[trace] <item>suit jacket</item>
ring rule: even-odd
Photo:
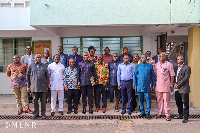
[[[69,66],[69,61],[70,59],[74,59],[75,61],[75,67],[77,68],[78,67],[78,63],[82,61],[83,61],[83,57],[82,56],[77,54],[78,55],[69,55],[67,59],[67,66]]]
[[[83,61],[82,61],[78,63],[78,67],[77,72],[78,82],[82,83],[81,84],[81,86],[92,85],[90,80],[93,75],[94,79],[94,83],[96,81],[98,81],[97,73],[93,62],[89,61],[86,63]]]
[[[155,62],[156,64],[158,61],[158,57],[159,59],[158,55],[155,56],[151,58],[156,61]],[[166,57],[166,61],[169,61],[168,57]]]
[[[176,77],[175,75],[175,80],[174,80],[177,85],[178,83],[178,89],[179,93],[189,93],[190,91],[189,80],[191,72],[191,68],[188,66],[184,64],[183,65],[181,69],[178,74],[177,79],[177,83],[176,81]],[[176,66],[174,70],[175,70],[176,76],[177,74],[178,66]]]

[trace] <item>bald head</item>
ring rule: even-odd
[[[124,55],[128,54],[128,48],[126,47],[123,48],[123,53]]]
[[[165,62],[166,57],[166,53],[165,52],[161,52],[159,55],[159,59],[161,62]]]
[[[41,62],[41,55],[39,54],[35,54],[34,59],[36,64],[40,64]]]
[[[74,68],[75,62],[75,60],[73,59],[69,59],[69,66],[72,68]]]
[[[13,56],[14,65],[15,64],[21,63],[20,62],[20,57],[17,55]]]

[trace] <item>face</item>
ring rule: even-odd
[[[27,46],[26,51],[28,52],[26,53],[31,53],[32,49],[31,46]]]
[[[60,46],[58,48],[58,53],[62,54],[63,52],[63,48],[64,47]]]
[[[48,58],[49,56],[49,51],[45,51],[44,53],[44,57]]]
[[[97,58],[98,63],[102,63],[103,59],[103,56],[102,55],[98,55]]]
[[[92,48],[90,51],[90,56],[94,56],[95,52],[94,48],[93,50]]]
[[[72,50],[73,54],[75,54],[76,55],[78,51],[78,48],[76,47],[75,46]]]
[[[164,62],[166,57],[165,54],[166,53],[161,52],[159,55],[159,60],[162,62]]]
[[[145,55],[141,55],[140,60],[142,63],[146,63],[146,56]]]
[[[133,58],[134,62],[138,62],[139,60],[139,56],[137,55],[133,55]]]
[[[128,64],[129,60],[129,56],[127,55],[125,55],[123,59],[124,63],[127,64]]]
[[[149,57],[151,57],[151,52],[146,52],[146,56]]]
[[[118,61],[118,54],[113,54],[113,61]]]
[[[58,64],[60,60],[60,56],[56,55],[54,58],[54,62],[57,64]]]
[[[35,60],[34,58],[36,64],[42,63],[41,62],[41,55],[40,54],[36,54],[35,56]]]
[[[20,61],[20,57],[17,55],[16,54],[13,58],[14,64],[18,64]]]
[[[183,57],[179,56],[178,58],[177,56],[177,63],[179,64],[183,64],[184,62],[184,61]]]
[[[128,54],[128,48],[124,48],[123,50],[123,54]]]
[[[163,51],[161,50],[163,49],[159,48],[157,50],[158,55]]]
[[[88,53],[83,53],[83,60],[86,61],[88,60]]]
[[[110,53],[110,49],[108,48],[107,48],[103,51],[105,51],[105,55],[108,55]]]
[[[70,67],[74,67],[75,62],[74,59],[70,59],[69,61],[69,65]]]

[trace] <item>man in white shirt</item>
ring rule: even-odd
[[[58,93],[59,107],[59,112],[62,116],[63,114],[63,105],[64,93],[63,89],[64,91],[63,80],[63,75],[65,68],[65,66],[63,64],[59,63],[60,57],[61,56],[57,54],[54,58],[54,62],[48,65],[49,80],[48,84],[49,82],[49,88],[51,88],[51,116],[54,116],[56,109],[55,110],[56,106],[56,99]]]

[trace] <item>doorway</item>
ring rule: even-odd
[[[48,42],[35,42],[33,43],[34,45],[33,44],[34,48],[34,54],[40,54],[42,59],[44,56],[44,51],[47,50],[49,51],[50,55],[49,57],[52,58],[52,53],[51,42],[50,41]]]

